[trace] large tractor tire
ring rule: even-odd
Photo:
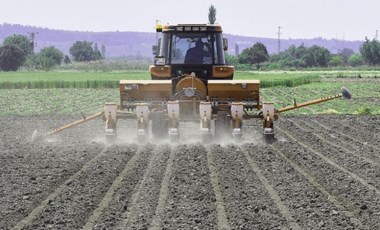
[[[152,132],[153,138],[158,139],[163,139],[168,137],[168,120],[163,111],[158,111],[160,112],[153,112],[152,117]]]

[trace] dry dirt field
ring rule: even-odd
[[[107,146],[103,140],[103,124],[100,120],[92,121],[36,143],[29,142],[34,129],[45,132],[76,119],[72,117],[0,117],[0,150],[0,229],[374,229],[380,229],[380,116],[325,116],[313,116],[281,117],[276,124],[277,140],[273,145],[266,145],[260,138],[260,121],[245,121],[246,134],[242,143],[234,143],[224,140],[207,145],[201,144],[195,137],[195,132],[184,126],[180,142],[176,144],[149,142],[141,146],[134,141],[133,129],[122,132],[117,143]],[[129,122],[120,122],[121,128]]]

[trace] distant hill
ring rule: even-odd
[[[62,51],[66,54],[69,54],[69,49],[75,41],[81,40],[85,40],[97,43],[99,48],[104,44],[106,48],[106,57],[111,57],[113,58],[127,56],[152,57],[152,46],[155,42],[156,36],[154,32],[150,33],[142,32],[99,32],[73,31],[57,30],[32,26],[27,26],[3,23],[0,27],[0,43],[6,37],[15,34],[19,34],[29,36],[29,33],[36,33],[37,51],[48,46],[54,46]],[[316,39],[281,39],[281,50],[287,49],[291,45],[299,45],[303,44],[306,46],[318,45],[329,49],[331,53],[336,53],[346,47],[358,52],[363,41],[348,41],[332,39],[314,38]],[[225,37],[229,39],[229,53],[236,54],[236,46],[240,52],[244,49],[250,47],[257,42],[261,42],[266,45],[269,53],[276,53],[278,50],[278,43],[277,39],[264,38],[241,36],[237,35],[225,34]]]

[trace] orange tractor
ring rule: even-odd
[[[112,103],[105,103],[104,113],[96,114],[90,117],[92,119],[102,115],[106,122],[105,133],[107,141],[114,141],[117,136],[117,119],[137,119],[137,134],[139,141],[145,141],[150,133],[156,138],[168,138],[176,141],[181,133],[179,128],[181,121],[195,121],[201,123],[199,132],[204,142],[210,141],[213,136],[223,135],[238,140],[242,137],[243,120],[252,118],[263,119],[263,135],[266,141],[270,142],[274,141],[274,122],[278,117],[278,113],[342,97],[347,98],[351,97],[347,89],[343,89],[342,93],[338,95],[300,104],[295,103],[291,106],[277,110],[273,103],[261,102],[259,93],[260,85],[259,80],[233,80],[234,67],[227,65],[225,58],[225,52],[228,48],[228,41],[223,37],[221,25],[194,24],[173,25],[157,26],[158,40],[153,64],[149,69],[151,76],[151,80],[120,80],[120,104]],[[85,118],[80,121],[63,127],[64,129],[85,121],[89,118]],[[61,128],[51,133],[60,132]]]

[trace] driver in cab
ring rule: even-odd
[[[204,50],[204,43],[200,40],[199,40],[195,42],[195,47],[188,49],[185,58],[185,64],[203,64],[204,57],[209,57],[209,53],[208,52]]]

